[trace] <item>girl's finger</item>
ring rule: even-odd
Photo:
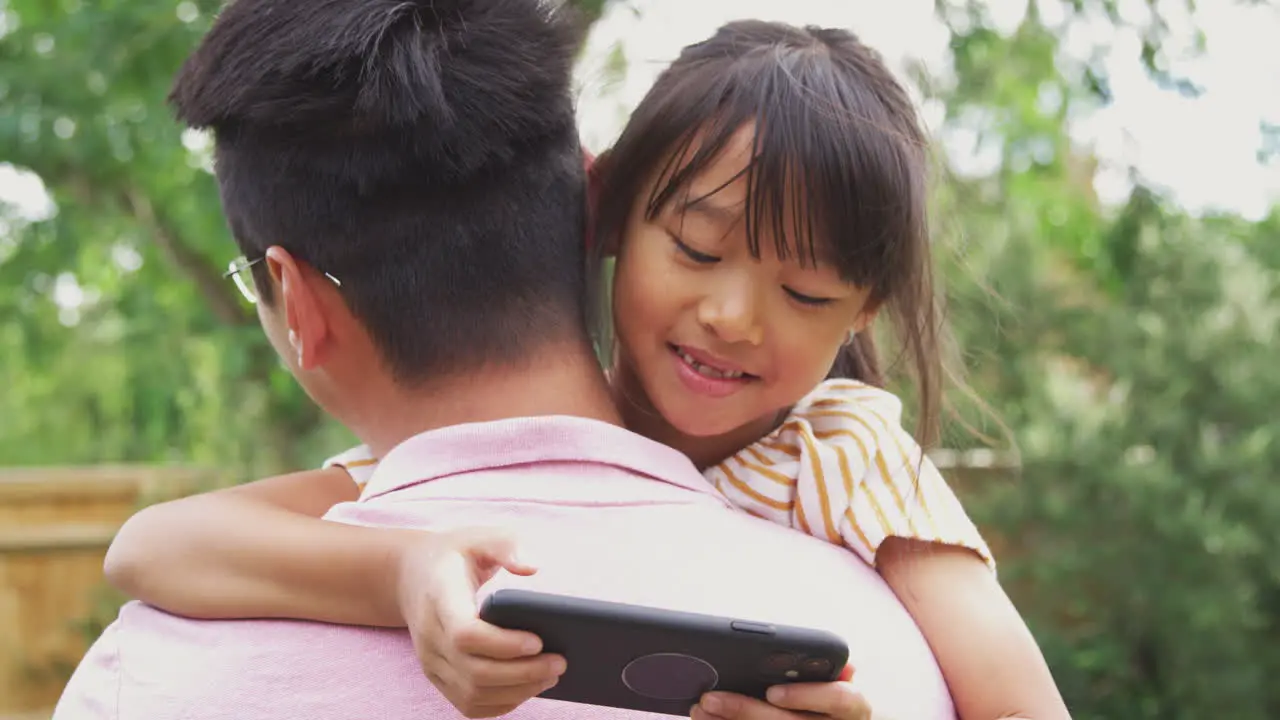
[[[492,625],[477,618],[472,618],[463,621],[455,626],[442,625],[445,641],[452,652],[500,660],[509,660],[535,656],[541,652],[542,644],[537,635],[528,632],[505,629]]]
[[[796,720],[796,715],[790,711],[753,698],[724,692],[711,692],[703,696],[691,715],[694,720]]]
[[[498,715],[503,714],[555,686],[554,682],[542,682],[518,686],[474,689],[472,697],[473,707],[480,708],[508,708],[492,714]]]
[[[769,689],[767,696],[770,703],[780,708],[823,715],[842,720],[870,720],[871,716],[870,706],[862,695],[856,692],[850,684],[845,682],[833,682],[829,683],[803,683],[775,686]]]
[[[727,719],[720,716],[710,714],[699,705],[695,705],[690,712],[690,720],[725,720]]]
[[[475,656],[465,656],[453,658],[453,663],[461,676],[472,686],[487,688],[531,685],[557,682],[566,669],[566,663],[562,655],[544,654],[535,657],[513,660],[497,661]]]

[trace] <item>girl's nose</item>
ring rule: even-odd
[[[758,346],[763,340],[763,327],[759,319],[755,289],[749,277],[726,277],[713,285],[698,306],[698,319],[701,324],[725,343],[747,343]]]

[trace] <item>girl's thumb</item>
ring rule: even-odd
[[[518,544],[514,537],[504,532],[498,531],[480,538],[471,546],[471,554],[486,565],[490,565],[495,573],[498,568],[504,569],[513,574],[527,576],[536,573],[536,567],[522,560],[518,551]]]

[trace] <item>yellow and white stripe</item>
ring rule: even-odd
[[[968,548],[977,553],[994,571],[995,565],[990,550],[942,476],[901,423],[901,401],[887,391],[849,380],[828,380],[799,402],[779,429],[705,472],[709,480],[734,503],[751,514],[797,529],[834,544],[845,545],[874,566],[876,551],[887,537],[899,537]]]
[[[346,470],[358,488],[363,489],[368,482],[377,466],[378,459],[373,456],[368,446],[362,444],[325,460],[322,467],[326,469],[332,467],[340,467]]]

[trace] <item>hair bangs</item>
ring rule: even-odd
[[[671,147],[647,199],[646,215],[653,218],[676,197],[688,194],[691,184],[724,155],[739,130],[753,128],[750,159],[741,172],[692,201],[712,196],[745,175],[747,186],[744,219],[750,252],[759,258],[762,241],[770,242],[779,259],[794,258],[804,265],[832,265],[848,283],[871,288],[877,300],[892,293],[886,279],[894,276],[895,250],[919,222],[925,201],[923,184],[919,180],[924,141],[893,129],[888,117],[877,117],[881,99],[861,96],[869,91],[837,81],[830,64],[812,52],[773,48],[739,57],[720,77],[718,93],[709,93],[716,105],[706,108],[707,95],[702,95],[703,121],[692,125]]]

